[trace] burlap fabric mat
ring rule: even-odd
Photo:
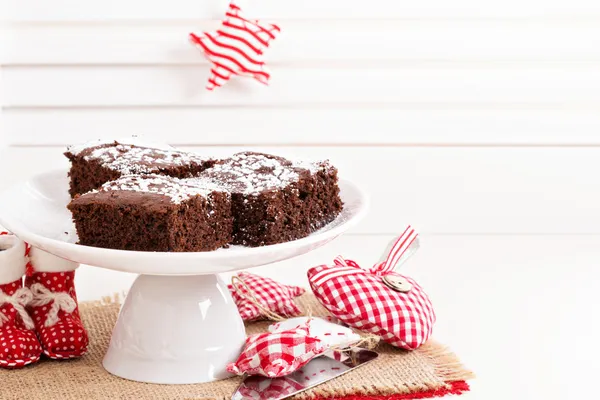
[[[115,377],[106,372],[101,365],[120,306],[118,299],[106,299],[102,302],[84,303],[80,305],[82,317],[91,339],[89,353],[82,359],[70,361],[57,361],[43,360],[36,364],[21,370],[0,370],[0,399],[7,400],[38,399],[50,400],[111,399],[165,399],[169,400],[230,399],[240,383],[242,378],[237,377],[212,383],[191,385],[159,385],[134,382]],[[358,369],[297,396],[296,399],[309,399],[355,395],[380,395],[403,394],[448,388],[448,382],[468,380],[473,375],[463,368],[456,356],[440,344],[431,341],[416,351],[410,352],[402,351],[382,343],[375,349],[381,354],[377,360]],[[324,316],[328,314],[310,293],[298,298],[301,306],[315,316]],[[260,322],[247,325],[247,334],[265,331],[270,322]]]

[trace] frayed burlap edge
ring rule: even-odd
[[[429,362],[439,380],[435,382],[421,381],[410,381],[398,382],[388,381],[385,386],[374,384],[373,381],[379,381],[378,377],[371,375],[372,381],[357,383],[350,387],[346,387],[332,382],[326,383],[294,397],[298,399],[319,399],[331,397],[357,396],[388,396],[402,394],[439,391],[441,389],[451,389],[451,383],[471,380],[475,378],[475,374],[464,366],[456,355],[449,348],[431,340],[412,353]],[[386,344],[382,344],[376,350],[382,354],[386,352],[380,348],[392,347]],[[379,364],[375,361],[376,368],[385,369],[386,365]],[[356,370],[356,374],[360,374],[361,370]]]
[[[437,375],[447,382],[464,381],[470,380],[475,378],[475,374],[464,366],[455,353],[454,353],[447,347],[432,341],[430,341],[416,350],[416,351],[429,359],[434,366]]]
[[[103,370],[101,363],[119,307],[125,297],[125,293],[117,293],[97,301],[81,303],[81,311],[94,344],[90,349],[90,354],[80,360],[68,362],[45,361],[22,370],[7,372],[0,370],[0,379],[7,390],[0,398],[15,400],[25,398],[38,398],[43,395],[47,400],[104,399],[209,399],[228,400],[241,381],[239,376],[227,380],[195,385],[157,385],[131,382],[114,377]],[[448,383],[472,379],[474,374],[464,368],[456,356],[447,348],[432,340],[417,350],[410,352],[398,349],[381,342],[375,349],[380,355],[378,359],[351,372],[298,395],[296,399],[322,400],[332,397],[338,398],[348,396],[386,396],[427,392],[439,392],[452,386]],[[327,312],[310,293],[296,299],[303,310],[310,310],[310,315],[317,317],[328,316]],[[263,332],[271,322],[264,321],[247,324],[247,334]]]

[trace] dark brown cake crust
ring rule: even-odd
[[[64,155],[71,161],[70,178],[70,188],[69,192],[72,198],[77,194],[82,194],[98,188],[107,182],[115,180],[124,175],[131,174],[157,174],[180,178],[189,178],[197,175],[214,164],[214,160],[191,153],[178,151],[174,149],[157,149],[131,144],[124,144],[114,141],[114,142],[85,147],[77,151],[69,149]]]
[[[217,249],[230,243],[233,224],[230,195],[224,192],[212,191],[205,194],[189,194],[175,200],[159,188],[166,183],[178,185],[179,179],[146,175],[122,178],[116,181],[112,187],[104,187],[100,190],[76,197],[68,206],[72,213],[75,221],[80,244],[97,247],[126,250],[178,252],[209,251]],[[153,181],[157,190],[140,192],[139,188],[149,186],[143,181]]]

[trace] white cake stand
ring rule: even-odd
[[[130,289],[120,313],[103,364],[107,371],[122,378],[149,383],[176,384],[200,383],[227,378],[226,363],[236,360],[245,339],[244,326],[225,284],[217,274],[224,272],[265,265],[307,253],[329,242],[357,223],[367,212],[367,198],[355,185],[347,181],[340,181],[341,195],[345,205],[343,213],[332,223],[306,238],[286,243],[256,248],[232,247],[211,252],[181,253],[124,251],[90,247],[74,244],[77,240],[70,213],[65,207],[69,203],[67,170],[59,170],[38,175],[31,180],[14,186],[0,195],[0,224],[34,246],[66,259],[103,268],[140,274]]]

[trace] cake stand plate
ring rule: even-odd
[[[245,338],[244,326],[225,283],[218,274],[277,262],[307,253],[328,243],[356,224],[367,213],[368,201],[363,192],[350,182],[341,180],[340,186],[344,209],[338,218],[320,230],[305,238],[285,243],[255,248],[233,247],[209,252],[170,253],[166,252],[143,252],[106,249],[77,245],[77,237],[70,213],[65,207],[69,203],[67,170],[46,172],[10,188],[0,195],[0,224],[31,245],[71,261],[114,270],[139,274],[132,286],[121,309],[103,364],[107,371],[122,378],[144,382],[168,384],[192,384],[227,378],[226,364],[235,360],[241,351]]]

